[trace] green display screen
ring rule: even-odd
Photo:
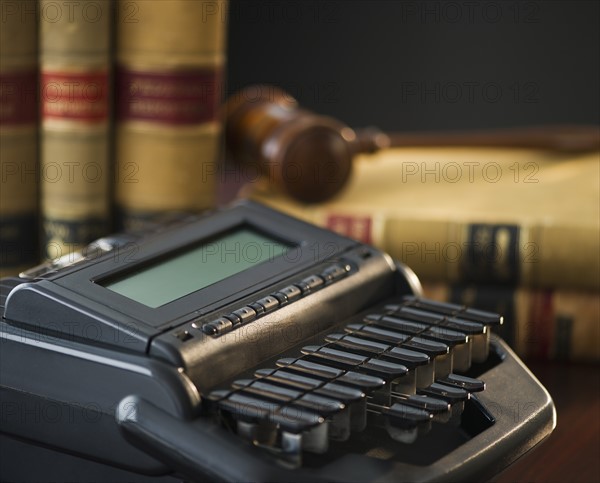
[[[267,263],[285,252],[290,246],[248,228],[244,227],[224,235],[209,242],[161,260],[116,280],[105,283],[104,287],[152,308],[158,307],[227,278],[261,263]]]

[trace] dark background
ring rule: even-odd
[[[288,90],[304,107],[336,117],[353,127],[372,125],[391,130],[451,129],[566,123],[599,123],[600,1],[580,1],[394,1],[230,0],[228,60],[228,92],[256,83],[276,84]]]

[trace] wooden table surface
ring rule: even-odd
[[[600,483],[600,365],[594,365],[547,363],[529,361],[527,364],[553,397],[557,411],[557,427],[549,438],[491,481],[495,483],[524,482],[532,483],[569,482],[578,483],[583,482]]]

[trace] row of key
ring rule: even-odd
[[[484,362],[488,356],[490,327],[502,323],[502,317],[496,314],[470,309],[460,305],[441,303],[410,296],[395,304],[386,305],[380,313],[367,314],[360,322],[346,325],[344,331],[327,335],[323,344],[302,347],[300,357],[278,359],[275,368],[258,369],[253,378],[236,380],[230,388],[211,392],[205,400],[208,412],[225,421],[233,421],[238,434],[255,444],[275,452],[294,467],[300,465],[302,452],[324,453],[328,450],[328,440],[346,441],[353,432],[363,431],[369,423],[384,427],[393,439],[405,443],[413,443],[419,433],[430,430],[432,421],[458,425],[465,403],[471,393],[484,390],[485,382],[454,373],[467,371],[473,362]]]

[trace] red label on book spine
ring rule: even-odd
[[[0,74],[0,121],[3,126],[28,124],[35,123],[37,119],[37,68],[25,71]]]
[[[43,119],[51,119],[74,120],[93,123],[107,120],[109,113],[108,71],[80,73],[43,71],[40,84],[42,113]]]
[[[368,244],[372,244],[372,221],[370,217],[366,216],[358,216],[336,215],[332,214],[327,217],[326,224],[326,228],[364,243]]]
[[[218,82],[220,78],[220,69],[199,69],[158,73],[129,70],[121,67],[117,73],[117,115],[120,121],[144,121],[175,125],[197,124],[215,120],[218,106]]]

